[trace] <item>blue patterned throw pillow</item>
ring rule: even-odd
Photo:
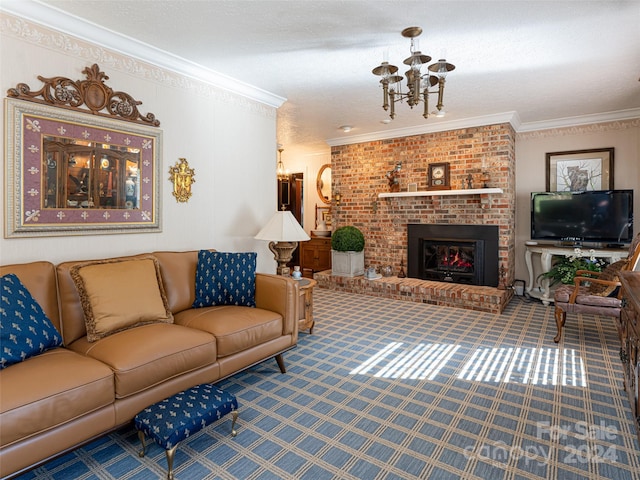
[[[198,256],[198,262],[196,274],[196,297],[192,306],[196,308],[218,305],[233,305],[255,307],[255,275],[257,254],[253,252],[237,253],[213,252],[205,250],[200,250]]]
[[[0,277],[0,370],[48,350],[62,345],[62,340],[60,335],[40,306],[15,274],[8,274]]]

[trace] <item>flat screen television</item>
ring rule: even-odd
[[[557,192],[535,192],[531,194],[531,239],[576,243],[618,244],[630,243],[633,239],[633,190],[605,190],[601,191]]]

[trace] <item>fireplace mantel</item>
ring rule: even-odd
[[[468,189],[446,190],[417,191],[413,192],[404,191],[400,192],[379,193],[377,197],[382,198],[407,197],[441,196],[456,195],[473,195],[498,194],[502,194],[503,190],[500,188],[480,188],[476,189]]]

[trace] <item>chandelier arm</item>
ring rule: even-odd
[[[423,93],[424,111],[423,116],[426,120],[427,119],[429,115],[428,110],[428,88],[429,87],[425,88]]]
[[[415,105],[419,105],[418,104],[420,100],[420,75],[418,74],[414,74],[413,96],[413,101]]]
[[[395,91],[392,89],[390,93],[390,118],[393,119],[395,118]]]
[[[383,83],[383,108],[386,112],[387,111],[389,107],[389,98],[388,83],[384,82]]]
[[[441,110],[443,106],[443,97],[444,91],[445,79],[444,77],[440,77],[439,81],[438,98],[438,102],[437,106],[438,110]]]

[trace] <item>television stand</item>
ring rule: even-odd
[[[526,290],[529,295],[534,298],[540,299],[545,306],[550,305],[553,301],[553,294],[550,288],[550,278],[540,278],[541,274],[547,272],[551,269],[553,256],[567,256],[573,254],[575,247],[571,246],[563,247],[550,244],[540,244],[536,245],[525,245],[525,260],[529,276],[529,282]],[[628,249],[624,248],[597,248],[582,247],[582,250],[585,255],[590,255],[589,251],[593,250],[595,257],[605,259],[612,263],[624,258],[628,257]],[[540,259],[539,264],[536,269],[533,264],[533,254],[540,254]],[[537,276],[533,275],[537,272]]]

